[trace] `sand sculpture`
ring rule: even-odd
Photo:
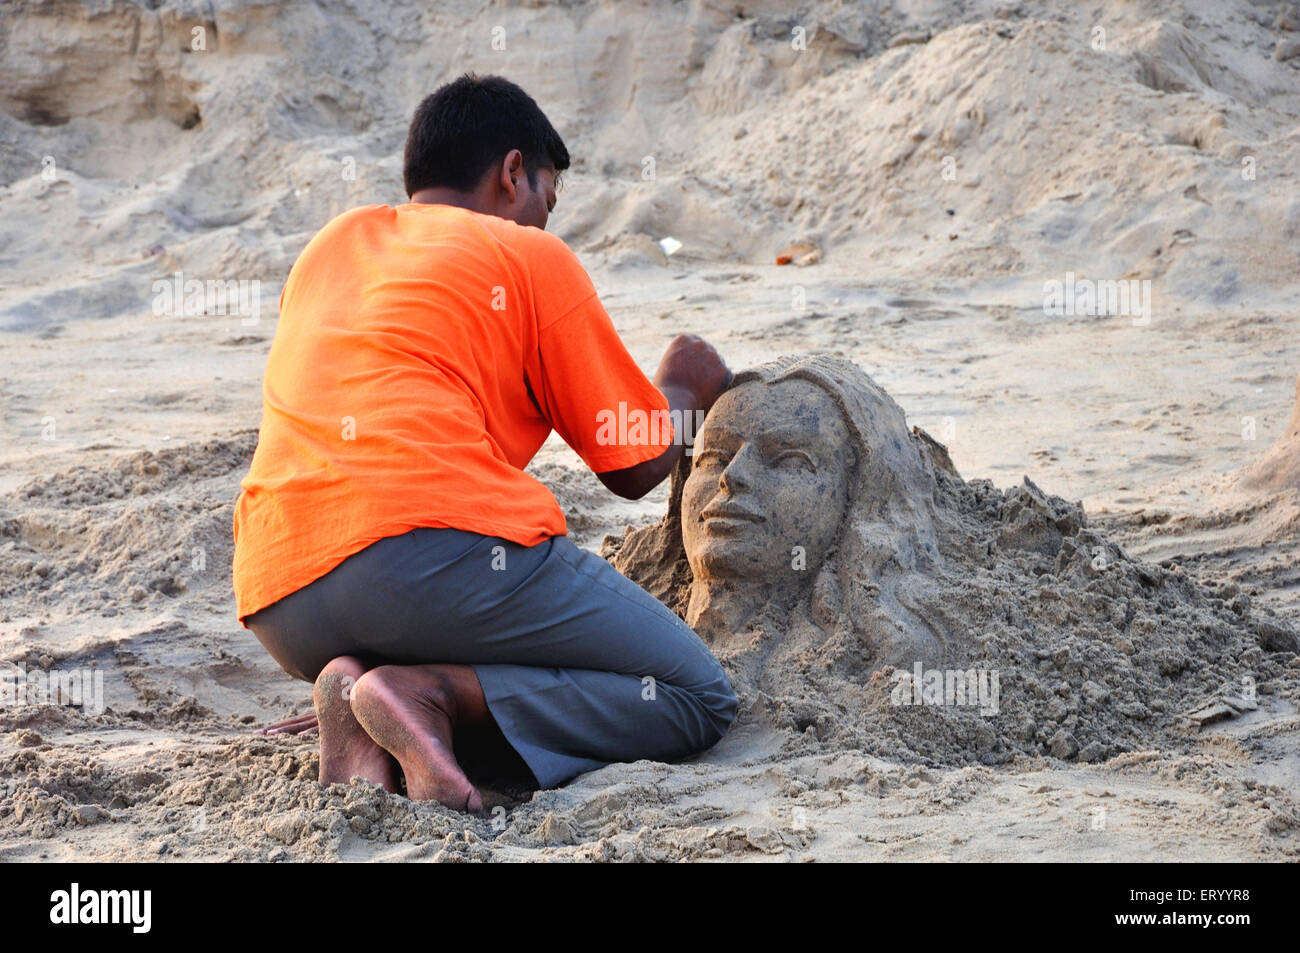
[[[825,355],[777,361],[742,373],[715,406],[694,444],[692,456],[674,476],[668,517],[657,526],[630,535],[615,564],[678,610],[717,651],[738,650],[750,641],[755,625],[778,629],[798,615],[828,633],[854,630],[872,659],[880,663],[939,662],[947,635],[913,612],[918,582],[933,574],[941,561],[936,535],[936,468],[955,474],[942,448],[923,434],[908,430],[901,408],[853,363]]]
[[[857,626],[881,662],[942,655],[942,636],[923,626],[896,627],[880,617],[876,603],[901,607],[897,585],[903,576],[933,566],[939,557],[934,537],[934,475],[923,455],[923,439],[908,432],[902,411],[873,381],[850,363],[823,357],[772,363],[739,375],[732,389],[721,398],[699,443],[681,494],[682,544],[692,575],[686,617],[710,642],[725,646],[762,612],[804,603],[812,619],[825,629]]]
[[[1047,495],[1029,480],[1003,493],[984,480],[963,481],[940,444],[906,424],[902,409],[864,372],[846,359],[816,355],[778,360],[741,373],[715,405],[672,482],[668,512],[658,523],[605,539],[604,555],[686,619],[724,662],[739,693],[779,723],[837,745],[853,744],[944,761],[998,762],[1031,753],[1096,761],[1188,727],[1185,714],[1226,691],[1239,695],[1282,671],[1294,634],[1277,637],[1277,620],[1256,618],[1245,595],[1202,587],[1176,567],[1138,563],[1088,526],[1082,506]],[[954,672],[969,691],[953,697]]]

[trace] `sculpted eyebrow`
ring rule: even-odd
[[[812,450],[818,441],[819,434],[810,434],[807,429],[791,429],[787,428],[765,431],[759,435],[758,440],[765,446],[776,446]]]
[[[709,431],[702,440],[697,440],[697,446],[702,445],[706,447],[725,441],[733,442],[740,439],[740,435],[724,425],[715,425],[710,427]]]

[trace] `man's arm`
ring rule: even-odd
[[[684,420],[701,410],[707,413],[720,394],[729,386],[732,376],[724,361],[715,349],[698,336],[683,334],[672,340],[652,381],[668,401],[675,420]],[[674,441],[660,456],[632,467],[597,474],[602,483],[615,494],[626,499],[640,499],[671,473],[683,454],[685,446],[680,434],[675,434]]]

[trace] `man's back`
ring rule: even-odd
[[[236,508],[234,584],[241,618],[308,584],[376,540],[419,527],[454,527],[529,545],[565,532],[564,517],[549,489],[522,471],[554,427],[597,473],[632,466],[661,454],[665,443],[603,447],[597,440],[597,412],[616,409],[620,401],[648,411],[666,409],[666,402],[626,353],[578,260],[559,239],[538,229],[444,204],[363,207],[336,217],[309,243],[289,275],[265,377],[263,422],[257,451]]]

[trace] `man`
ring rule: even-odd
[[[680,759],[716,744],[735,718],[737,701],[725,673],[694,632],[650,595],[565,537],[565,520],[552,493],[522,470],[554,428],[613,493],[635,500],[663,480],[684,452],[671,427],[628,429],[628,441],[610,442],[609,415],[706,412],[731,378],[720,356],[698,337],[680,336],[671,343],[651,384],[628,355],[583,268],[562,241],[544,231],[569,152],[545,116],[525,91],[501,78],[466,75],[423,100],[410,126],[403,167],[409,205],[361,207],[334,218],[309,242],[289,274],[266,370],[260,439],[235,512],[234,584],[239,616],[287,673],[315,683],[315,716],[282,723],[271,730],[297,731],[319,723],[323,785],[360,776],[396,792],[401,768],[408,795],[481,814],[483,801],[457,761],[453,746],[472,738],[505,740],[544,788],[613,761]]]

